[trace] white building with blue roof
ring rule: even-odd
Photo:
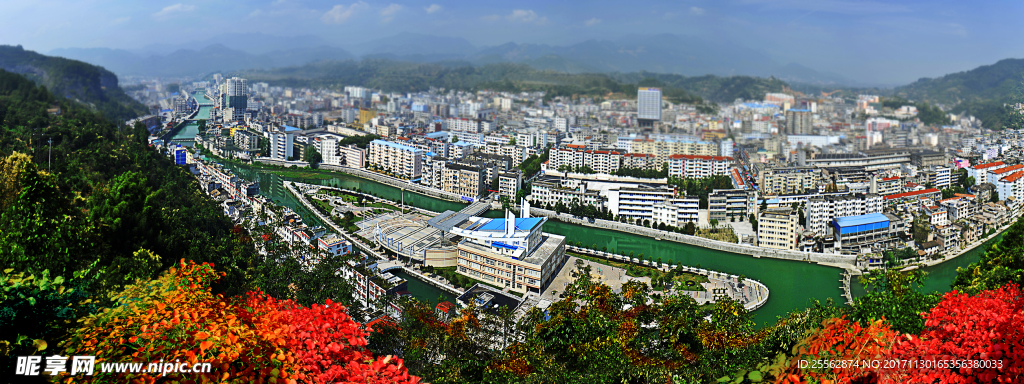
[[[879,252],[895,248],[899,239],[898,232],[903,230],[903,220],[891,214],[879,213],[870,213],[868,214],[834,218],[831,225],[835,239],[835,249],[843,253],[857,254]]]
[[[505,219],[473,218],[469,220],[469,224],[451,228],[448,233],[462,237],[458,244],[457,273],[504,288],[523,293],[542,293],[566,260],[565,248],[566,242],[565,237],[542,232],[542,228],[547,219],[542,217],[529,217],[529,203],[524,201],[523,206],[522,217],[516,218],[512,211],[506,211]]]

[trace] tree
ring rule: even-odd
[[[517,145],[517,141],[515,137],[511,137],[509,141],[509,145]]]
[[[1018,219],[1005,233],[999,242],[990,246],[981,256],[979,260],[965,267],[958,269],[957,274],[952,284],[953,289],[970,293],[976,293],[986,290],[992,290],[1011,283],[1024,286],[1024,220]]]
[[[717,219],[711,219],[709,222],[712,228],[716,228],[718,226],[719,222]]]
[[[751,224],[752,228],[752,230],[756,233],[758,229],[758,222],[754,214],[750,214],[749,216],[749,220]]]
[[[80,328],[60,347],[70,355],[95,355],[100,360],[129,360],[136,358],[157,361],[209,362],[215,369],[208,373],[192,373],[206,380],[234,377],[248,381],[272,376],[318,382],[354,381],[418,382],[418,378],[410,377],[401,359],[392,357],[375,357],[365,349],[367,332],[347,315],[345,307],[332,302],[305,307],[287,300],[277,300],[257,291],[231,300],[212,293],[212,285],[222,275],[207,264],[200,265],[182,261],[157,279],[137,282],[118,294],[114,307],[82,322]],[[105,382],[144,378],[150,380],[160,376],[144,374],[102,373],[82,378],[87,381]]]
[[[318,168],[320,162],[322,162],[322,157],[315,145],[307,145],[305,149],[304,157],[304,161],[308,162],[311,168]]]
[[[991,195],[990,202],[995,203],[999,202],[999,196],[998,192],[993,190],[991,193]]]
[[[928,241],[928,238],[931,232],[931,226],[927,216],[923,215],[923,214],[916,217],[915,218],[912,225],[912,232],[915,243],[920,244]]]
[[[866,326],[872,321],[885,319],[892,329],[903,333],[918,334],[923,329],[925,324],[920,314],[928,311],[939,302],[940,297],[936,294],[924,294],[919,291],[923,285],[925,274],[920,270],[902,272],[895,270],[880,270],[876,269],[861,277],[861,281],[868,293],[864,296],[856,299],[856,304],[852,310],[851,318]]]
[[[459,139],[457,135],[452,135],[451,143],[458,143],[459,141]]]
[[[687,222],[683,229],[683,233],[687,235],[695,235],[697,230],[696,225],[692,222]]]

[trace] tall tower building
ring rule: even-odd
[[[222,97],[225,99],[223,103],[224,109],[223,118],[226,120],[240,120],[244,118],[245,111],[247,110],[247,101],[248,93],[247,80],[237,77],[233,77],[225,80]]]
[[[810,110],[802,109],[790,109],[785,112],[786,122],[786,134],[795,135],[808,135],[812,133],[813,123],[812,113]]]
[[[641,127],[649,127],[653,126],[654,122],[660,121],[662,116],[662,93],[660,88],[650,88],[644,87],[638,89],[638,122]]]

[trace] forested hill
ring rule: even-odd
[[[907,85],[895,88],[895,95],[908,99],[942,105],[955,113],[965,112],[981,119],[984,125],[989,128],[999,128],[1008,124],[1014,124],[1010,120],[1012,114],[1003,104],[1021,102],[1021,85],[1024,80],[1024,59],[1004,59],[994,64],[983,66],[967,71],[949,74],[938,78],[923,78]]]
[[[546,91],[551,96],[585,95],[602,96],[613,93],[635,95],[637,86],[660,86],[668,99],[676,102],[697,103],[707,100],[718,102],[731,101],[738,97],[761,99],[765,92],[781,91],[785,83],[779,80],[744,76],[719,77],[711,75],[696,77],[657,74],[645,72],[620,74],[607,74],[589,73],[573,74],[548,70],[538,70],[524,64],[498,63],[476,66],[463,62],[418,63],[377,59],[368,59],[361,61],[321,61],[302,66],[241,72],[236,74],[254,81],[264,81],[283,86],[336,87],[358,85],[396,92],[409,92],[426,90],[431,87],[443,87],[448,89],[471,90],[486,89],[502,91]]]
[[[45,87],[56,95],[80,102],[114,120],[128,119],[147,113],[147,108],[130,97],[119,87],[116,75],[106,69],[79,61],[56,57],[47,56],[31,51],[25,50],[20,46],[0,45],[0,69],[22,75]]]

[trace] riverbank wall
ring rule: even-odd
[[[348,174],[398,188],[421,194],[427,196],[449,201],[466,203],[467,201],[463,200],[461,195],[455,194],[432,188],[427,187],[420,184],[382,174],[369,171],[363,169],[340,166],[321,164],[319,169],[334,171]]]
[[[824,265],[845,268],[844,264],[853,269],[856,261],[856,256],[769,249],[752,246],[726,242],[654,229],[630,224],[598,219],[581,218],[568,214],[531,207],[531,216],[542,216],[568,223],[612,230],[682,243],[710,249],[733,253],[750,255],[756,258],[764,257],[796,261],[812,262]],[[497,208],[492,209],[501,209],[500,204],[496,204]]]

